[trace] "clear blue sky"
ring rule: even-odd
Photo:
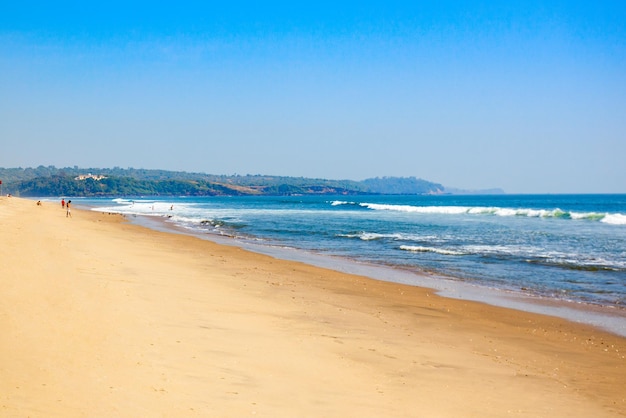
[[[4,1],[0,3],[0,167],[58,166],[154,168],[224,174],[265,174],[359,180],[379,176],[416,176],[452,187],[473,189],[500,187],[511,193],[626,192],[626,2],[622,1],[431,1],[329,2],[222,2],[158,1],[56,2]]]

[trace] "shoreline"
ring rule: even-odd
[[[593,326],[621,337],[626,337],[626,309],[544,297],[526,295],[522,293],[464,282],[451,277],[410,271],[392,267],[360,262],[354,260],[319,254],[299,249],[260,244],[230,236],[225,236],[188,229],[171,222],[164,216],[136,215],[126,218],[133,224],[163,232],[176,233],[197,237],[222,245],[228,245],[283,260],[300,262],[343,273],[364,276],[376,280],[430,289],[442,297],[485,303],[493,306],[556,317],[574,322]],[[89,208],[97,212],[96,208]]]
[[[0,374],[0,415],[41,417],[118,416],[245,416],[417,416],[626,417],[626,339],[590,326],[552,317],[437,296],[429,289],[377,280],[272,257],[186,235],[157,231],[134,225],[121,216],[75,209],[70,220],[56,203],[37,206],[33,200],[0,198],[0,236],[4,242],[0,270],[3,300],[0,304]]]

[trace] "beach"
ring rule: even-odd
[[[557,318],[437,296],[433,290],[375,280],[275,258],[181,234],[156,231],[128,223],[123,216],[72,209],[71,219],[58,203],[0,197],[0,236],[2,240],[0,323],[0,416],[13,417],[230,417],[253,416],[278,417],[503,417],[626,417],[626,338]]]

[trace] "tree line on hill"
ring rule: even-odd
[[[70,167],[62,168],[40,166],[36,168],[0,168],[0,179],[3,183],[3,192],[26,197],[67,196],[97,197],[120,196],[209,196],[228,195],[232,196],[253,195],[293,195],[322,194],[332,195],[381,194],[437,194],[444,193],[445,189],[443,185],[412,177],[391,177],[373,178],[361,181],[317,179],[298,177],[255,175],[216,175],[160,170],[152,170],[116,167],[111,169]]]

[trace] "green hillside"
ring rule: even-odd
[[[40,166],[36,168],[0,168],[0,179],[3,183],[3,192],[25,197],[34,196],[40,197],[51,196],[82,196],[86,197],[103,196],[195,196],[240,195],[305,195],[309,194],[326,195],[386,194],[436,194],[445,192],[443,185],[412,177],[406,178],[388,177],[368,179],[363,181],[318,179],[295,177],[260,175],[216,175],[160,170],[130,169],[115,168],[109,169],[68,167],[62,168]]]

